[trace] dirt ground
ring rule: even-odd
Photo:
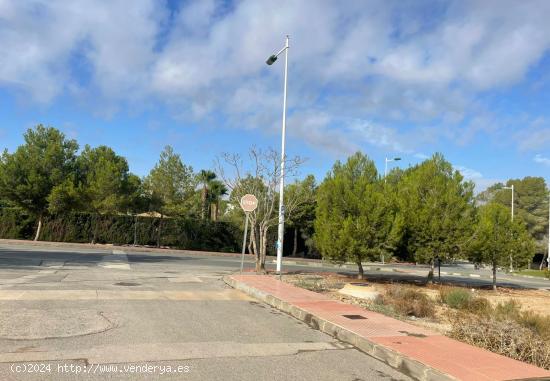
[[[547,345],[550,332],[546,322],[550,320],[550,292],[543,290],[522,290],[501,288],[497,291],[478,289],[469,289],[477,298],[484,298],[494,305],[514,300],[520,305],[523,311],[530,310],[543,318],[527,315],[532,320],[523,320],[523,314],[506,316],[506,320],[497,320],[489,314],[506,309],[488,309],[485,303],[478,304],[480,310],[456,309],[441,301],[440,290],[443,287],[449,290],[449,286],[398,283],[403,288],[387,283],[380,283],[348,277],[338,274],[320,273],[314,274],[308,273],[287,275],[283,276],[283,281],[326,295],[334,299],[389,316],[491,351],[550,370],[550,346]],[[432,302],[418,293],[424,293]],[[473,327],[481,327],[477,332]]]
[[[481,290],[477,289],[472,291],[478,296],[487,298],[493,305],[504,302],[512,299],[520,303],[523,309],[532,311],[542,315],[550,316],[550,291],[542,290],[519,290],[515,289],[499,288],[497,292],[490,290]],[[362,280],[337,274],[327,273],[317,273],[315,274],[301,274],[289,275],[285,277],[285,281],[292,283],[305,283],[314,288],[314,291],[335,293],[340,289],[344,287],[346,283],[369,285],[372,290],[382,292],[389,285],[386,283],[378,283],[367,280]],[[434,299],[438,299],[440,286],[435,284],[426,286],[409,285],[425,293],[430,297]]]

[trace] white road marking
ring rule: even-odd
[[[105,255],[102,259],[98,264],[98,266],[111,269],[124,270],[131,270],[130,266],[128,262],[128,258],[125,252],[121,250],[113,250],[111,255]]]
[[[176,283],[200,283],[204,282],[198,277],[194,276],[177,276],[179,277],[168,278],[169,282]]]

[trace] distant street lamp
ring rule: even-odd
[[[402,159],[399,157],[392,158],[388,159],[386,156],[385,161],[385,166],[384,179],[384,183],[386,183],[386,179],[388,167],[388,162],[399,161]]]
[[[511,204],[511,220],[513,223],[514,217],[514,186],[513,184],[509,187],[503,187],[503,189],[508,189],[512,191]],[[510,266],[509,268],[512,273],[513,270],[513,257],[511,252],[510,255]]]
[[[548,222],[548,244],[547,251],[548,249],[547,256],[547,267],[550,272],[550,192],[549,194],[549,200],[548,198],[549,203],[549,207]]]
[[[400,161],[402,159],[399,157],[392,158],[388,159],[386,156],[385,161],[385,165],[384,178],[384,182],[386,185],[387,179],[386,181],[388,166],[388,162],[396,161]],[[383,251],[381,254],[381,260],[382,264],[385,264],[385,259]]]
[[[276,269],[277,273],[281,273],[283,250],[284,228],[284,179],[285,157],[285,145],[286,123],[287,84],[288,64],[289,37],[287,34],[285,42],[285,46],[278,52],[270,56],[266,61],[266,65],[272,65],[277,59],[279,55],[285,52],[284,82],[283,103],[282,130],[281,159],[280,191],[279,210],[278,239],[277,242],[277,254]]]

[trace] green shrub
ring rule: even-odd
[[[9,239],[25,239],[32,236],[36,225],[36,219],[17,208],[0,208],[0,238]]]
[[[440,295],[442,302],[448,305],[449,307],[461,310],[468,309],[472,300],[472,296],[471,292],[465,289],[459,288],[442,288],[440,291]]]
[[[160,227],[160,245],[184,249],[234,252],[239,251],[242,232],[235,226],[226,222],[216,222],[186,218],[166,218],[162,219],[149,217],[136,217],[125,215],[101,215],[73,212],[56,215],[45,216],[40,239],[45,241],[87,243],[91,242],[95,236],[95,243],[107,243],[125,245],[134,244],[134,236],[138,245],[156,245]],[[27,215],[17,208],[0,208],[0,238],[23,239],[33,239],[36,227],[36,218]]]
[[[550,340],[550,320],[548,316],[543,316],[538,314],[531,311],[526,311],[521,313],[517,320],[521,325],[532,330],[546,340]]]
[[[396,311],[402,315],[420,317],[434,317],[435,313],[435,308],[434,303],[430,298],[420,291],[412,288],[400,286],[392,286],[387,289],[383,299],[385,304],[389,304],[393,306]]]
[[[510,320],[519,321],[521,316],[521,308],[520,304],[516,301],[512,299],[508,300],[509,301],[498,303],[494,308],[494,318],[502,320]]]
[[[491,304],[488,299],[481,297],[473,297],[467,307],[468,311],[478,315],[489,315],[493,312],[493,308]]]
[[[492,313],[493,309],[489,301],[485,298],[475,296],[468,290],[461,288],[451,288],[448,287],[440,289],[440,298],[442,302],[452,308],[463,311],[467,311],[479,315],[487,315]]]

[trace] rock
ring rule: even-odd
[[[369,285],[364,283],[360,284],[350,284],[348,283],[341,289],[338,292],[342,294],[368,300],[372,300],[376,299],[376,297],[380,295],[380,292],[373,290]]]

